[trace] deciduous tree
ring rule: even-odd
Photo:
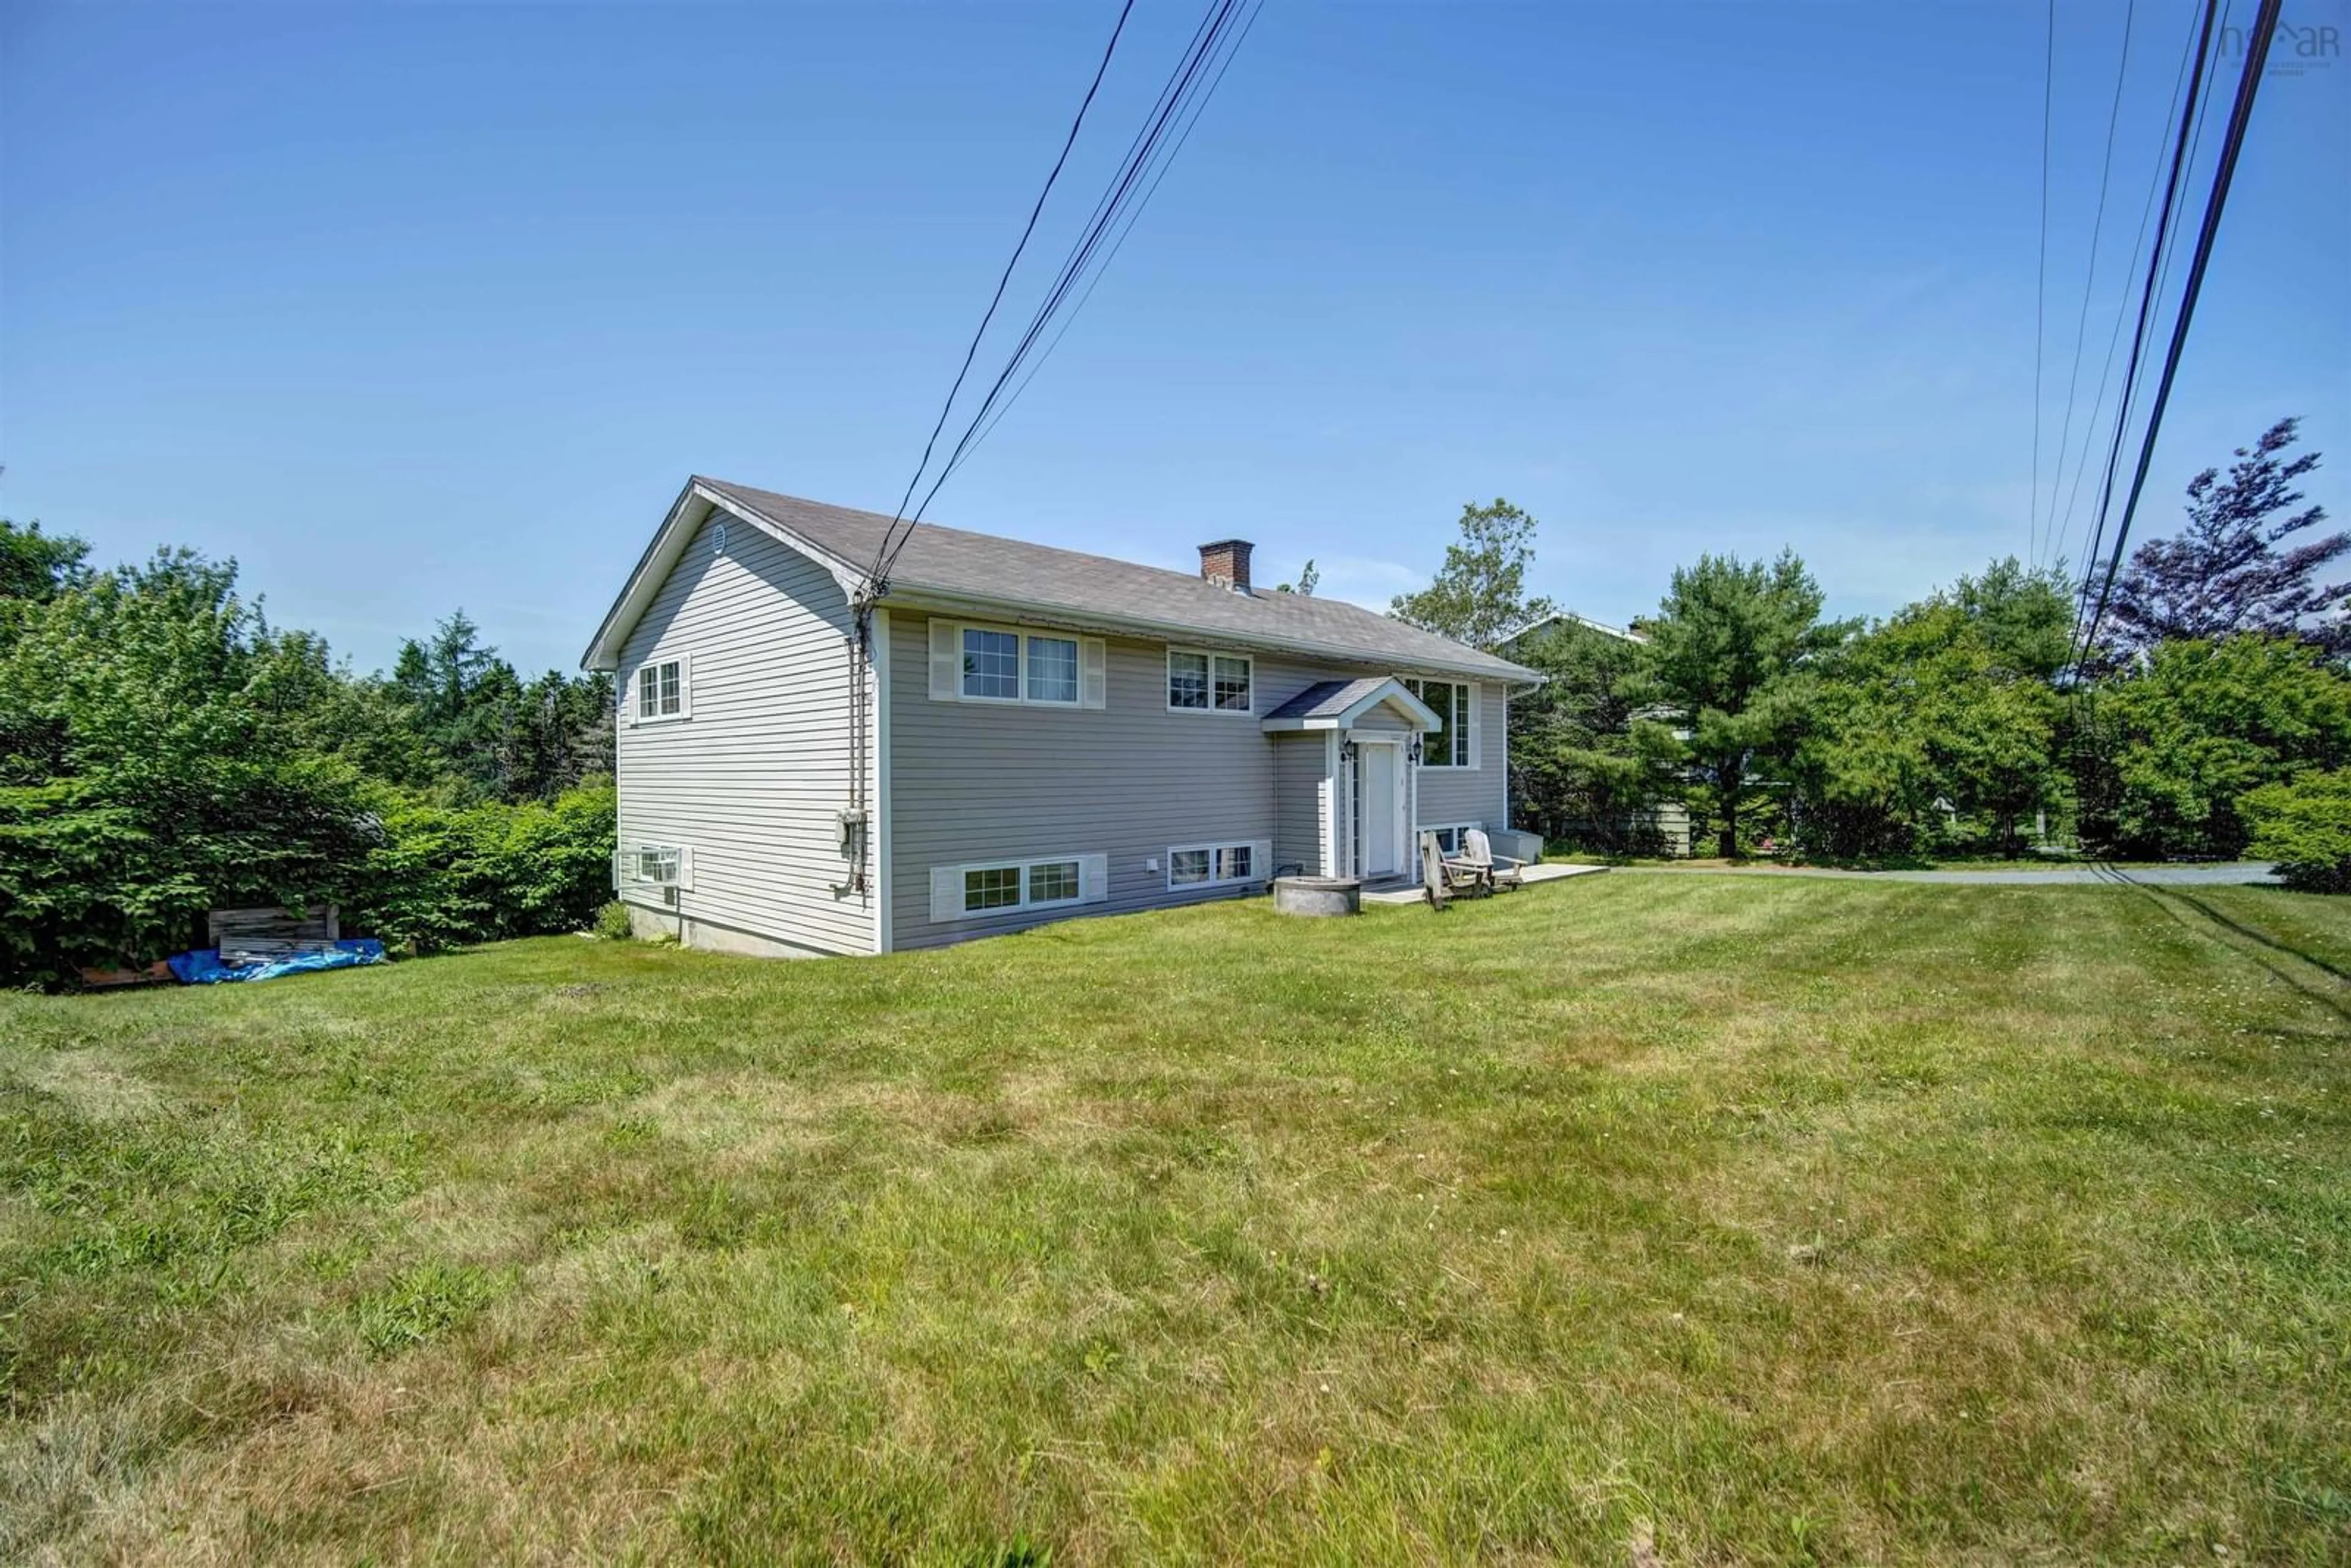
[[[2174,641],[2158,644],[2137,669],[2103,684],[2093,698],[2080,762],[2084,838],[2095,848],[2128,855],[2234,856],[2244,850],[2249,834],[2239,806],[2248,792],[2306,770],[2338,768],[2351,763],[2351,680],[2329,664],[2322,651],[2298,639],[2242,633],[2219,641]]]
[[[1537,519],[1503,498],[1486,506],[1465,505],[1459,522],[1459,539],[1447,548],[1444,562],[1429,588],[1394,598],[1388,613],[1397,619],[1479,648],[1490,648],[1505,637],[1553,612],[1555,607],[1547,598],[1525,596],[1525,570],[1533,559]]]
[[[2351,623],[2345,615],[2351,582],[2321,582],[2318,572],[2351,549],[2351,533],[2335,532],[2287,544],[2326,520],[2321,506],[2297,508],[2305,497],[2293,486],[2321,462],[2315,451],[2286,458],[2297,437],[2298,420],[2287,417],[2268,429],[2252,449],[2238,449],[2225,479],[2212,467],[2200,472],[2188,486],[2187,527],[2175,538],[2149,541],[2135,551],[2115,591],[2101,634],[2113,657],[2140,656],[2164,640],[2219,639],[2243,632],[2301,637],[2339,653],[2351,650]]]
[[[2032,572],[2011,558],[1904,610],[1843,645],[1820,664],[1813,713],[1795,760],[1801,831],[1807,847],[1846,857],[1991,846],[2009,855],[2019,852],[2025,819],[2058,800],[2064,778],[2055,754],[2065,707],[2051,679],[2065,658],[2071,618],[2065,583],[2056,571]]]

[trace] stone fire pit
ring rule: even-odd
[[[1274,906],[1278,913],[1301,916],[1329,916],[1353,915],[1360,913],[1361,882],[1357,878],[1297,875],[1276,878],[1272,884]]]

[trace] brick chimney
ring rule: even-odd
[[[1199,546],[1201,575],[1206,580],[1241,593],[1250,592],[1249,567],[1253,546],[1249,540],[1228,539]]]

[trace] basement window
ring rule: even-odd
[[[1168,852],[1168,884],[1171,889],[1242,883],[1262,880],[1265,846],[1254,843],[1173,847]]]
[[[1080,862],[1074,859],[1025,863],[967,867],[963,870],[963,909],[966,914],[987,914],[1080,901],[1081,882]]]

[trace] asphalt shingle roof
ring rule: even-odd
[[[1276,592],[1238,593],[1191,574],[925,523],[912,535],[891,574],[890,593],[919,597],[924,590],[964,598],[1132,622],[1200,636],[1280,647],[1337,659],[1372,661],[1400,669],[1430,669],[1508,681],[1535,681],[1535,671],[1357,606],[1329,599]],[[872,562],[891,519],[882,514],[841,507],[704,477],[696,481],[742,508],[858,567]]]
[[[1386,684],[1387,677],[1366,677],[1345,681],[1327,681],[1310,685],[1267,716],[1269,719],[1305,719],[1337,716]]]

